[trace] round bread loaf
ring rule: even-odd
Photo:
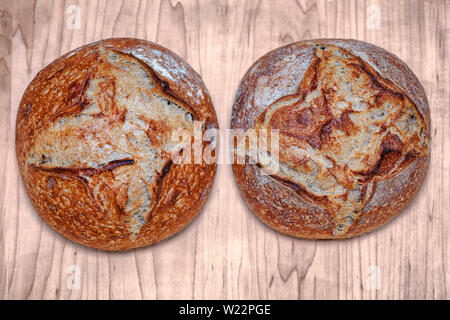
[[[231,127],[246,132],[254,128],[259,136],[263,129],[278,135],[278,142],[273,148],[271,143],[254,154],[245,149],[246,162],[233,164],[234,175],[243,196],[250,207],[263,222],[279,232],[302,238],[326,239],[347,238],[368,232],[386,223],[400,212],[416,195],[426,175],[430,157],[430,114],[424,90],[416,77],[408,67],[394,55],[374,45],[354,40],[327,39],[299,42],[279,48],[263,56],[248,70],[241,83],[236,96],[232,114]],[[270,165],[268,159],[277,161],[277,166]]]
[[[193,137],[195,124],[202,130],[217,128],[217,119],[208,93],[199,75],[176,54],[154,43],[135,39],[121,38],[104,40],[84,46],[64,55],[39,72],[25,91],[18,110],[16,126],[16,153],[23,182],[34,207],[45,222],[69,239],[87,246],[107,250],[123,250],[148,245],[169,237],[184,228],[199,212],[206,200],[213,184],[216,168],[216,164],[175,162],[172,155],[183,153],[184,146],[172,137],[178,130],[186,132]],[[201,142],[201,148],[215,148],[209,143]]]

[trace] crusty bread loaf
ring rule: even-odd
[[[184,129],[192,133],[195,120],[204,128],[217,128],[217,119],[209,96],[199,75],[182,59],[170,51],[154,43],[135,39],[122,38],[101,41],[84,46],[64,55],[39,72],[24,93],[17,115],[16,130],[16,151],[21,174],[27,192],[35,208],[45,222],[71,240],[92,247],[108,250],[123,250],[152,244],[168,237],[183,229],[198,213],[206,200],[213,184],[216,168],[216,164],[176,164],[171,157],[172,153],[182,152],[182,146],[174,142],[171,136],[176,130]]]
[[[233,170],[238,185],[249,206],[264,223],[283,233],[302,238],[332,239],[352,237],[372,230],[384,224],[400,212],[416,195],[427,172],[430,156],[430,114],[424,90],[413,72],[394,55],[372,44],[351,40],[328,39],[299,42],[274,50],[258,60],[245,75],[236,94],[231,123],[233,129],[276,129],[279,135],[279,171],[272,172],[255,158],[255,163],[233,164]]]

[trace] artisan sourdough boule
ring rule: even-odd
[[[176,164],[171,155],[183,151],[182,146],[172,139],[172,134],[182,129],[193,135],[194,121],[200,123],[203,131],[207,128],[217,128],[217,119],[209,96],[199,75],[182,59],[170,51],[154,43],[135,39],[121,38],[104,40],[81,47],[59,58],[37,74],[24,94],[18,110],[16,126],[16,151],[22,180],[33,205],[45,222],[69,239],[88,246],[108,250],[123,250],[148,245],[169,237],[182,229],[197,215],[207,198],[213,184],[216,168],[215,164],[197,163]]]
[[[427,172],[430,156],[430,114],[424,90],[416,77],[408,67],[394,55],[374,45],[354,40],[329,39],[298,42],[275,50],[262,57],[251,67],[242,80],[235,99],[231,123],[233,129],[275,130],[279,135],[279,166],[276,172],[262,164],[259,156],[253,163],[233,164],[235,178],[243,196],[250,207],[261,220],[274,229],[286,234],[302,238],[330,239],[351,237],[368,232],[384,224],[399,213],[416,195]],[[268,147],[266,156],[271,157],[272,149]],[[247,160],[252,159],[247,150]]]

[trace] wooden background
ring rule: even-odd
[[[449,174],[450,138],[450,1],[342,1],[334,0],[312,1],[201,1],[39,0],[0,0],[0,178],[0,299],[107,299],[111,298],[164,299],[182,298],[213,299],[414,299],[450,299],[450,178]],[[214,188],[205,208],[189,227],[172,239],[151,247],[123,253],[106,253],[82,247],[64,239],[45,225],[31,207],[19,178],[14,149],[14,133],[17,108],[24,89],[39,70],[62,54],[74,48],[100,39],[120,36],[130,36],[158,42],[182,56],[201,74],[213,100],[222,130],[228,128],[234,95],[242,75],[257,58],[278,46],[308,38],[340,37],[360,39],[379,45],[396,54],[407,63],[422,81],[430,102],[432,118],[432,163],[427,179],[416,200],[398,218],[376,232],[350,240],[340,241],[306,241],[283,236],[267,228],[254,217],[240,198],[229,166],[220,164]],[[73,15],[71,5],[78,5],[80,12],[79,29]]]

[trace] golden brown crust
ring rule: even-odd
[[[373,230],[396,216],[416,195],[426,175],[430,157],[430,115],[424,90],[411,70],[395,56],[376,46],[355,40],[324,39],[295,43],[275,50],[260,58],[248,71],[241,82],[234,104],[231,125],[232,129],[279,129],[280,170],[270,175],[263,175],[264,164],[233,164],[233,170],[238,186],[250,207],[261,220],[276,230],[296,237],[320,239],[348,238]]]
[[[216,170],[216,164],[174,164],[170,154],[178,150],[169,140],[174,130],[185,129],[192,133],[194,120],[203,124],[202,130],[218,127],[216,116],[208,93],[199,75],[185,62],[171,51],[151,42],[126,37],[99,41],[71,51],[53,62],[38,73],[25,92],[19,107],[16,124],[16,153],[23,182],[33,205],[43,220],[67,238],[90,247],[108,250],[124,250],[149,245],[169,237],[182,229],[199,213],[212,187]]]

